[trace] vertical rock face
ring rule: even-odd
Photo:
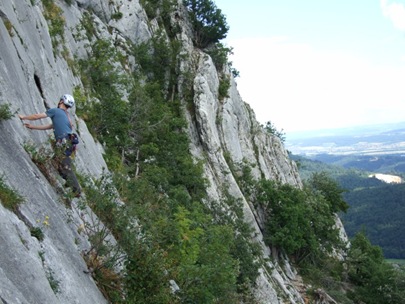
[[[226,189],[233,196],[242,200],[245,219],[255,230],[258,241],[262,243],[261,217],[243,195],[231,170],[231,165],[245,162],[253,165],[252,175],[256,178],[264,177],[299,187],[302,186],[295,163],[291,162],[279,138],[264,131],[262,127],[256,120],[253,110],[242,100],[237,90],[235,82],[231,82],[229,97],[219,101],[218,92],[219,81],[215,66],[209,57],[197,52],[193,55],[199,58],[197,72],[194,82],[195,100],[195,122],[189,117],[190,133],[193,154],[196,158],[207,160],[205,170],[211,186],[209,192],[211,199],[218,200],[223,194],[220,189]],[[299,303],[303,300],[296,290],[290,290],[286,287],[295,276],[294,272],[287,268],[283,270],[272,263],[268,262],[273,272],[269,274],[265,269],[261,269],[257,284],[257,297],[261,303],[279,303],[280,289],[283,296],[288,298],[290,303]],[[263,245],[265,257],[269,257],[271,251]]]
[[[0,128],[3,139],[0,145],[0,174],[7,185],[23,196],[25,201],[20,207],[17,215],[0,205],[0,303],[107,303],[91,276],[83,272],[87,267],[80,253],[87,245],[85,241],[79,242],[81,238],[77,232],[77,216],[70,213],[57,193],[31,159],[26,151],[26,147],[47,143],[49,132],[29,131],[16,117],[10,120],[0,122]],[[0,8],[0,104],[11,104],[11,110],[26,114],[45,112],[47,104],[54,107],[60,95],[71,90],[79,81],[68,67],[66,61],[54,55],[47,23],[43,16],[41,1],[11,1],[1,0]],[[89,134],[85,125],[79,120],[78,129],[82,137],[83,145],[77,162],[82,171],[95,176],[100,175],[105,164],[100,149]],[[39,242],[29,231],[34,227],[40,228],[44,235],[43,241]],[[73,6],[67,11],[66,16],[81,16],[78,8]],[[77,46],[72,42],[70,51],[73,52]]]
[[[80,252],[90,245],[77,232],[80,221],[76,208],[67,209],[58,194],[31,159],[27,152],[27,147],[46,143],[51,132],[28,131],[16,117],[10,120],[0,122],[1,139],[0,146],[0,174],[7,185],[19,193],[25,200],[16,214],[0,205],[0,303],[107,303],[91,276],[83,272],[87,269]],[[280,139],[263,131],[250,107],[242,100],[232,79],[228,97],[218,100],[219,77],[211,58],[193,47],[185,24],[182,33],[183,47],[195,64],[194,97],[195,114],[188,114],[191,151],[195,158],[206,160],[205,173],[209,182],[208,195],[213,200],[223,197],[222,189],[226,188],[229,193],[243,201],[245,219],[257,232],[257,240],[262,244],[266,257],[271,254],[262,241],[260,217],[243,195],[231,171],[229,162],[236,164],[244,162],[254,165],[252,174],[256,178],[267,178],[301,187],[301,183],[295,164],[290,161]],[[81,85],[81,81],[73,72],[66,59],[55,50],[41,0],[0,0],[0,105],[11,104],[12,110],[25,114],[45,112],[46,108],[55,106],[60,94],[72,92],[75,86]],[[68,5],[66,1],[54,1],[62,10],[63,17],[66,22],[64,50],[70,57],[85,58],[87,54],[86,45],[90,42],[85,39],[76,40],[77,28],[85,15],[91,15],[97,32],[96,36],[123,43],[127,41],[138,43],[149,39],[153,28],[158,26],[149,21],[141,5],[135,0],[77,0]],[[287,298],[289,303],[304,303],[301,297],[290,283],[296,276],[286,260],[283,268],[269,263],[270,267],[260,270],[257,287],[257,298],[264,303],[284,303]],[[81,141],[80,152],[75,162],[80,173],[96,178],[101,176],[106,167],[102,154],[104,148],[94,141],[83,121],[76,117],[74,121]],[[40,227],[46,237],[41,241],[32,236],[30,230],[34,227]],[[118,11],[122,14],[120,18],[112,18]],[[190,60],[183,65],[192,65]]]

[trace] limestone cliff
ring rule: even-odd
[[[59,193],[34,163],[27,151],[27,146],[46,144],[50,133],[26,130],[18,117],[0,122],[2,138],[0,145],[0,175],[8,185],[22,196],[25,201],[19,208],[18,212],[13,212],[0,205],[0,303],[107,303],[90,274],[85,273],[87,266],[81,255],[82,251],[89,248],[91,244],[77,231],[83,220],[78,209],[66,207]],[[98,36],[122,45],[147,41],[160,25],[154,20],[149,20],[138,0],[102,0],[50,1],[61,9],[64,23],[63,43],[50,33],[52,25],[45,15],[44,0],[0,0],[0,104],[11,104],[12,110],[27,114],[45,111],[47,107],[53,107],[61,93],[70,92],[77,86],[82,86],[81,80],[72,69],[68,61],[88,57],[86,38],[77,39],[77,28],[83,18],[90,15],[93,19]],[[208,192],[210,199],[215,200],[222,198],[224,187],[232,196],[242,199],[245,219],[256,231],[256,237],[264,249],[264,258],[271,256],[270,250],[262,241],[261,222],[260,217],[243,195],[229,166],[244,161],[254,165],[252,174],[256,178],[262,177],[301,187],[301,183],[295,164],[291,162],[279,138],[263,131],[252,109],[241,99],[235,82],[230,75],[231,85],[227,97],[220,99],[218,95],[219,78],[217,70],[210,57],[193,47],[184,13],[179,4],[179,10],[173,20],[183,29],[178,38],[182,43],[183,52],[188,53],[183,66],[193,67],[195,74],[192,84],[194,92],[194,112],[186,111],[189,126],[188,131],[191,142],[190,150],[195,158],[204,160],[204,172],[209,183]],[[279,264],[276,259],[260,269],[260,275],[257,281],[256,297],[260,303],[304,303],[303,299],[293,283],[297,276],[287,260]],[[98,179],[107,167],[103,157],[103,146],[96,142],[90,134],[84,121],[75,116],[75,124],[81,140],[79,153],[75,161],[78,172]],[[45,236],[42,241],[32,236],[31,229],[40,225]],[[136,69],[136,58],[129,56],[128,69]],[[114,18],[118,11],[121,17]]]

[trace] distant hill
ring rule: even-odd
[[[405,176],[405,155],[401,154],[375,154],[371,155],[355,154],[351,154],[347,155],[343,154],[314,154],[307,156],[307,158],[315,161],[319,161],[328,164],[333,165],[340,166],[346,169],[357,169],[374,173],[394,174],[403,177]]]
[[[314,172],[326,172],[337,181],[340,186],[347,191],[342,195],[350,207],[346,214],[339,214],[342,220],[346,231],[349,237],[353,237],[356,233],[364,229],[368,237],[373,244],[381,247],[386,258],[405,259],[405,248],[403,244],[403,235],[405,235],[405,197],[405,184],[388,184],[374,177],[369,177],[372,172],[367,170],[351,167],[350,169],[335,163],[350,163],[346,158],[360,157],[358,156],[338,156],[328,155],[330,163],[323,162],[315,156],[311,159],[302,156],[292,155],[290,156],[298,163],[301,177],[305,180]],[[387,159],[391,156],[387,154]]]
[[[326,154],[341,154],[345,155],[352,154],[372,155],[385,153],[394,154],[405,154],[405,122],[400,123],[357,127],[342,129],[321,130],[313,131],[294,132],[286,135],[286,148],[294,154],[301,155]]]

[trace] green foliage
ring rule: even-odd
[[[189,71],[179,72],[178,64],[183,59],[179,54],[181,43],[167,38],[164,32],[158,31],[150,41],[132,48],[138,67],[137,73],[124,75],[121,68],[122,55],[106,41],[98,40],[91,44],[92,53],[88,60],[80,62],[84,90],[76,88],[74,95],[77,101],[77,112],[88,124],[92,133],[104,144],[109,168],[114,171],[115,175],[85,186],[87,203],[97,214],[113,233],[125,255],[125,272],[117,273],[111,265],[115,263],[100,263],[115,249],[97,245],[104,238],[99,235],[91,238],[97,253],[87,258],[88,263],[93,263],[97,270],[93,275],[104,292],[112,302],[119,303],[125,298],[126,303],[200,303],[237,302],[242,297],[248,298],[258,274],[261,247],[251,240],[252,230],[243,220],[242,202],[230,198],[209,209],[205,204],[207,182],[203,175],[203,161],[195,160],[191,155],[183,104],[179,100],[179,76],[184,77],[182,94],[191,99]],[[171,278],[180,286],[180,292],[173,296],[168,285]],[[105,181],[113,183],[125,204],[117,204],[117,195]],[[126,101],[122,100],[121,91],[129,92]],[[148,3],[158,7],[168,1]],[[92,26],[86,25],[90,32]],[[235,219],[234,213],[241,218]]]
[[[405,232],[405,220],[403,216],[405,209],[405,184],[386,184],[379,182],[377,186],[369,186],[346,193],[345,198],[351,206],[347,214],[342,215],[342,220],[349,235],[352,236],[362,229],[373,244],[380,246],[383,249],[385,257],[394,258],[405,258],[405,252],[402,237]]]
[[[211,57],[218,72],[219,73],[221,73],[228,63],[228,57],[233,54],[232,49],[227,47],[223,44],[218,42],[213,45],[209,47],[205,50],[207,54]]]
[[[8,103],[0,105],[0,121],[4,120],[8,120],[12,118],[13,117],[15,113],[14,114],[11,110],[11,105]]]
[[[381,181],[374,177],[370,177],[371,173],[357,169],[348,169],[338,165],[330,164],[301,157],[293,156],[293,159],[299,159],[302,165],[300,169],[300,174],[304,179],[309,180],[315,174],[325,174],[334,179],[341,189],[346,189],[342,194],[343,199],[350,206],[345,213],[338,214],[341,218],[348,236],[352,237],[364,228],[365,233],[372,243],[381,247],[386,258],[401,258],[405,257],[405,253],[402,243],[402,236],[405,232],[405,223],[402,215],[404,207],[405,187],[403,184],[388,184]],[[345,157],[337,156],[322,156],[323,159],[336,163],[344,162]],[[393,165],[394,159],[382,157],[386,159],[382,163]],[[363,162],[361,157],[358,161]]]
[[[10,20],[6,18],[2,18],[3,20],[3,22],[11,38],[12,37],[14,36],[13,27],[13,26]]]
[[[118,11],[118,12],[115,13],[111,15],[111,18],[115,20],[119,20],[122,19],[123,15],[123,13]]]
[[[23,146],[25,150],[30,156],[33,161],[41,171],[43,173],[47,176],[47,165],[50,161],[53,155],[53,151],[47,146],[44,146],[38,147],[31,143],[24,143]]]
[[[53,271],[52,270],[48,270],[47,274],[47,278],[50,285],[50,286],[55,294],[59,293],[60,291],[60,284],[59,280],[56,279],[54,275],[55,275]]]
[[[300,272],[305,282],[311,285],[312,287],[309,293],[315,298],[316,296],[316,290],[320,287],[338,303],[353,304],[353,303],[347,296],[345,289],[348,283],[344,281],[346,276],[344,263],[332,256],[327,256],[318,260],[316,264],[306,264],[302,267],[300,267]]]
[[[81,30],[84,30],[86,36],[89,41],[92,41],[93,37],[96,35],[96,31],[97,31],[94,23],[94,17],[87,12],[83,12],[83,17],[80,23],[80,24],[77,25],[77,32],[80,33]],[[79,40],[81,38],[79,34]]]
[[[126,267],[127,273],[125,277],[125,286],[128,293],[125,301],[121,303],[159,304],[170,303],[178,303],[177,299],[171,292],[169,284],[169,277],[166,275],[167,269],[164,264],[165,258],[164,251],[147,243],[140,241],[133,241],[131,245],[131,250],[126,261]]]
[[[285,142],[285,133],[282,128],[280,131],[278,130],[277,129],[272,122],[268,121],[264,127],[264,128],[267,132],[276,136],[282,141],[280,142]]]
[[[44,234],[41,228],[39,227],[32,227],[30,230],[31,236],[35,237],[36,238],[40,241],[43,241],[44,237]]]
[[[49,27],[49,33],[51,37],[54,50],[58,44],[58,37],[64,41],[64,27],[66,22],[63,14],[63,10],[58,6],[54,2],[54,0],[42,0],[43,5],[45,10],[44,13],[44,17],[50,22]]]
[[[78,114],[82,116],[87,123],[91,126],[90,130],[95,137],[109,147],[114,147],[119,154],[125,153],[132,139],[129,135],[131,115],[129,104],[123,100],[121,90],[128,85],[128,78],[121,71],[119,63],[122,56],[112,44],[106,40],[98,39],[92,46],[92,54],[88,60],[80,60],[79,62],[82,72],[82,79],[86,89],[91,92],[94,97],[89,99],[81,98],[77,105]]]
[[[228,301],[233,302],[237,299],[236,286],[236,279],[238,271],[236,261],[231,257],[230,249],[233,239],[233,234],[231,228],[224,226],[210,225],[206,230],[204,234],[200,236],[199,245],[200,251],[195,262],[191,263],[186,263],[181,267],[180,276],[180,288],[184,287],[184,291],[181,290],[179,294],[182,303],[205,303],[226,302]]]
[[[116,250],[113,245],[105,242],[105,233],[101,231],[102,235],[96,234],[91,239],[93,245],[89,261],[97,271],[93,275],[112,303],[169,303],[173,297],[168,286],[164,286],[161,282],[168,282],[164,253],[159,247],[142,236],[142,232],[133,219],[133,216],[130,205],[118,205],[118,195],[110,177],[106,176],[94,182],[88,181],[83,185],[86,193],[86,202],[112,232],[118,242],[120,248],[125,254],[125,273],[116,273],[115,266],[122,260],[122,254],[113,254]]]
[[[239,262],[239,273],[237,279],[237,283],[238,291],[243,293],[247,286],[252,287],[258,275],[258,271],[260,264],[259,259],[262,255],[262,249],[260,245],[250,238],[254,233],[254,229],[247,223],[243,220],[244,213],[242,200],[238,200],[227,194],[225,200],[219,203],[213,202],[211,203],[210,208],[215,216],[216,220],[219,224],[233,226],[236,232],[231,252],[233,257]]]
[[[373,246],[367,238],[364,233],[358,233],[351,241],[351,245],[348,257],[348,273],[350,281],[356,286],[353,292],[348,293],[355,303],[360,303],[360,302],[373,304],[382,303],[402,303],[405,295],[404,290],[404,273],[395,269],[389,264],[385,262],[381,248],[377,246]]]
[[[287,184],[280,185],[272,181],[262,180],[258,183],[256,198],[256,204],[261,207],[267,216],[265,236],[266,241],[273,245],[283,248],[287,253],[294,256],[297,263],[308,262],[313,263],[326,253],[330,253],[339,246],[340,241],[339,236],[338,229],[334,227],[335,219],[334,212],[331,208],[329,203],[324,195],[320,194],[314,193],[309,189],[301,190]]]
[[[219,100],[223,100],[225,98],[229,98],[229,94],[228,94],[230,86],[230,77],[228,76],[224,76],[220,78],[220,79],[218,91],[218,96]]]
[[[161,0],[140,0],[140,2],[146,13],[149,19],[154,19],[158,15],[157,11],[159,7]]]
[[[282,248],[289,254],[294,254],[294,253],[305,249],[308,253],[313,250],[317,250],[313,241],[315,235],[311,234],[312,230],[310,224],[308,216],[309,208],[309,204],[306,204],[306,198],[305,193],[288,185],[277,185],[274,181],[261,180],[258,189],[257,204],[265,210],[269,218],[266,222],[265,240],[269,243]]]
[[[149,19],[157,19],[160,25],[164,26],[168,35],[172,38],[176,37],[175,36],[180,30],[178,27],[173,25],[171,21],[171,15],[176,9],[177,1],[173,0],[141,0],[140,2],[146,13]]]
[[[178,40],[168,40],[164,32],[158,30],[154,35],[152,39],[144,43],[142,43],[134,47],[133,50],[135,56],[143,74],[146,75],[150,82],[156,82],[159,84],[162,91],[166,96],[173,96],[176,84],[178,80],[178,63],[181,44]]]
[[[245,197],[251,198],[253,193],[254,194],[257,182],[256,181],[252,175],[252,167],[255,165],[247,163],[246,159],[243,159],[242,163],[235,166],[234,164],[230,164],[228,160],[227,161],[237,182]]]
[[[340,187],[338,183],[334,180],[325,172],[321,172],[319,173],[314,173],[310,179],[309,178],[308,184],[311,188],[313,192],[319,192],[325,199],[329,204],[330,208],[332,212],[346,212],[349,206],[343,199],[342,195],[345,191]]]
[[[229,67],[234,78],[238,77],[239,73],[236,69],[232,67],[232,62],[229,61],[229,55],[233,55],[233,48],[229,48],[227,47],[223,44],[218,42],[213,45],[212,45],[205,50],[206,53],[210,55],[219,74],[221,74],[223,71],[225,67]]]
[[[226,18],[225,17],[212,0],[184,0],[184,5],[187,7],[194,31],[194,42],[197,47],[204,48],[210,45],[218,42],[222,39],[226,38],[229,28],[226,22]]]
[[[13,211],[17,211],[19,205],[24,202],[24,198],[13,189],[6,184],[4,178],[4,176],[0,176],[0,200],[3,206],[8,209]]]

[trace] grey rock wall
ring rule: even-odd
[[[0,144],[0,174],[8,185],[24,198],[25,202],[21,205],[17,215],[0,205],[0,303],[67,303],[103,303],[107,302],[90,275],[85,273],[87,267],[80,253],[89,247],[88,241],[76,232],[81,222],[77,209],[66,208],[63,200],[31,159],[24,146],[39,147],[46,146],[51,131],[27,130],[17,117],[10,120],[0,122],[0,131],[4,139]],[[12,111],[25,114],[44,112],[47,106],[53,107],[62,93],[72,92],[73,86],[80,85],[80,80],[75,77],[64,59],[59,56],[55,56],[48,30],[48,25],[42,14],[42,1],[0,0],[0,104],[11,104]],[[102,156],[102,147],[94,141],[83,121],[75,119],[76,130],[81,136],[80,152],[75,162],[78,169],[82,174],[99,177],[106,165]],[[82,13],[79,7],[74,5],[66,9],[66,4],[62,0],[59,5],[65,9],[67,23],[72,25],[79,22]],[[72,55],[83,46],[82,42],[76,43],[67,30],[67,45]],[[29,233],[31,227],[39,227],[44,234],[44,239],[40,241]],[[13,28],[6,28],[10,23]]]
[[[232,80],[228,98],[220,101],[218,95],[219,80],[217,71],[210,57],[196,50],[194,55],[198,63],[194,85],[195,122],[189,115],[190,135],[192,142],[191,150],[196,158],[206,160],[205,171],[210,183],[209,191],[210,199],[217,200],[223,197],[222,189],[226,189],[231,195],[242,200],[245,219],[255,230],[257,241],[262,245],[265,259],[271,256],[270,248],[264,245],[261,227],[261,217],[252,205],[243,195],[231,171],[231,164],[240,164],[244,161],[255,165],[252,172],[253,176],[258,179],[262,177],[277,180],[283,183],[289,183],[298,187],[302,186],[295,163],[289,160],[286,150],[278,137],[265,132],[256,120],[253,110],[243,101],[236,88],[236,83]],[[265,268],[261,269],[257,282],[256,296],[260,303],[283,303],[280,293],[285,297],[289,299],[289,303],[303,303],[302,297],[295,288],[290,289],[285,286],[294,286],[292,281],[297,278],[295,272],[291,270],[287,259],[282,262],[287,267],[281,268],[277,262],[268,262],[268,267],[274,271],[270,274]]]

